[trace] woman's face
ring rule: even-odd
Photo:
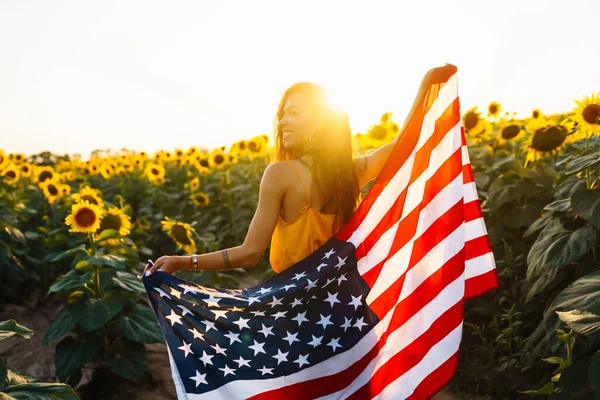
[[[305,148],[309,141],[310,134],[314,131],[314,119],[308,104],[307,98],[301,93],[293,93],[288,98],[284,106],[284,112],[282,117],[278,124],[279,131],[282,131],[283,146],[287,149],[292,149]]]

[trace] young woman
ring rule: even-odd
[[[275,160],[267,166],[261,179],[257,209],[243,244],[235,247],[195,256],[163,256],[145,266],[144,273],[150,274],[159,268],[168,273],[183,269],[195,269],[193,261],[197,261],[197,270],[219,270],[233,268],[250,268],[255,266],[271,243],[270,262],[275,272],[280,272],[303,259],[321,246],[349,221],[360,203],[360,189],[379,174],[398,138],[369,155],[353,157],[352,136],[347,114],[331,105],[323,88],[313,83],[301,82],[293,85],[283,93],[275,118]]]

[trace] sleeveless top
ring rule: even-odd
[[[332,229],[335,218],[335,214],[326,214],[318,211],[311,207],[310,202],[310,198],[303,181],[295,165],[288,160],[293,165],[302,184],[307,197],[307,205],[301,209],[300,215],[287,222],[283,220],[280,212],[277,224],[272,236],[269,260],[273,270],[278,273],[288,268],[292,265],[299,262],[318,249],[333,236]]]

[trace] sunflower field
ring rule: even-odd
[[[146,345],[163,343],[162,335],[146,299],[145,289],[136,276],[150,260],[166,254],[206,253],[242,244],[257,205],[260,180],[272,150],[265,134],[211,150],[197,147],[159,151],[152,155],[125,149],[119,152],[95,151],[88,161],[46,152],[30,156],[0,152],[0,306],[26,303],[31,292],[39,289],[49,298],[60,300],[60,310],[46,332],[42,332],[44,345],[55,348],[56,383],[40,383],[37,379],[12,370],[0,359],[0,398],[27,398],[22,393],[51,394],[57,398],[78,398],[75,390],[82,379],[82,367],[89,365],[134,383],[142,381],[152,367],[148,362]],[[536,398],[541,394],[554,399],[600,397],[600,188],[600,94],[593,94],[575,102],[574,109],[563,114],[546,115],[536,108],[528,118],[518,118],[493,101],[484,112],[475,107],[464,112],[463,123],[476,182],[501,282],[500,289],[466,302],[459,368],[447,386],[457,398]],[[177,276],[206,286],[236,288],[257,284],[273,275],[266,252],[256,268],[230,271],[177,271]],[[394,139],[400,130],[388,112],[365,132],[353,135],[356,155],[365,154]],[[12,336],[28,339],[34,332],[14,320],[0,321],[0,340]]]

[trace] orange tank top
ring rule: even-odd
[[[298,216],[289,221],[284,221],[280,213],[277,224],[272,236],[270,251],[270,263],[274,271],[278,273],[283,271],[292,265],[300,261],[318,249],[333,236],[332,229],[335,218],[335,214],[328,214],[322,213],[312,208],[310,204],[310,198],[303,181],[295,165],[291,163],[293,165],[306,193],[308,203],[300,212]]]

